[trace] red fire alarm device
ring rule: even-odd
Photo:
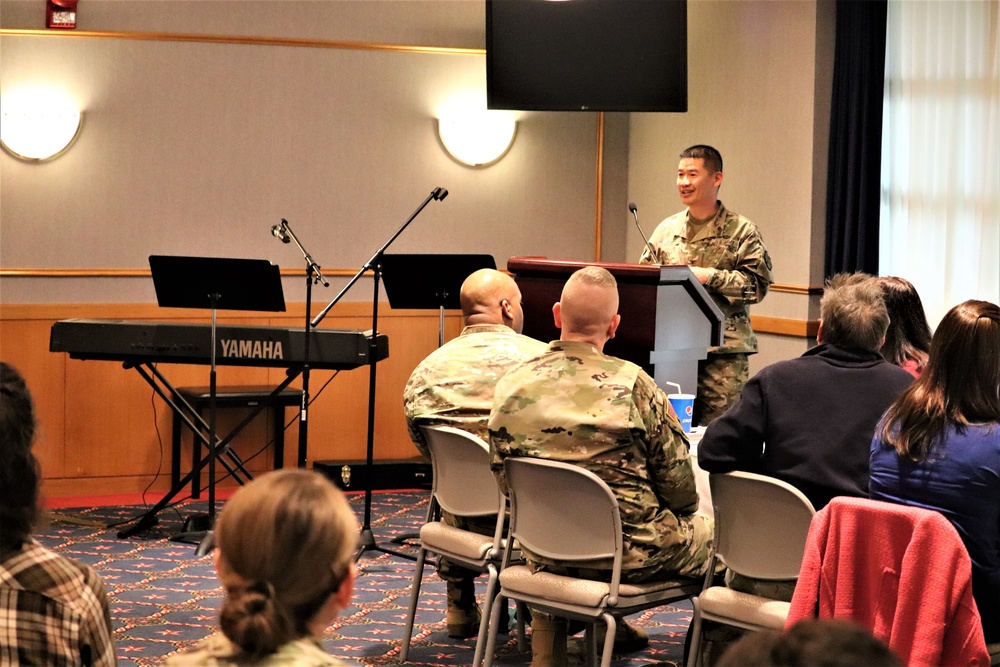
[[[55,29],[75,29],[77,20],[77,5],[79,0],[46,0],[46,28]]]

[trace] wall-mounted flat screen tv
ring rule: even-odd
[[[487,105],[490,109],[687,112],[687,0],[486,0]]]

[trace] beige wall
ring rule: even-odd
[[[157,1],[88,0],[80,5],[78,31],[128,32],[110,37],[1,35],[0,40],[0,94],[33,80],[57,82],[78,97],[85,114],[83,130],[69,152],[52,162],[28,165],[0,152],[0,269],[0,301],[6,306],[0,356],[26,366],[33,387],[62,387],[44,368],[81,368],[82,379],[96,362],[72,362],[45,352],[49,321],[75,309],[44,304],[81,304],[82,311],[161,319],[147,276],[18,277],[10,269],[143,270],[151,253],[263,257],[290,271],[304,266],[299,251],[270,237],[269,228],[285,217],[334,284],[313,294],[316,305],[324,304],[438,185],[450,190],[447,200],[432,203],[390,249],[394,252],[490,253],[502,268],[511,255],[543,255],[563,259],[594,259],[622,261],[638,257],[640,243],[625,206],[635,200],[646,231],[680,207],[673,181],[677,153],[690,143],[714,143],[727,158],[723,201],[759,224],[771,252],[779,285],[752,314],[795,333],[818,316],[817,299],[805,289],[821,282],[826,144],[834,21],[833,0],[689,0],[690,108],[687,114],[606,114],[603,125],[603,152],[598,152],[598,113],[522,112],[515,144],[502,162],[482,170],[461,166],[445,155],[434,134],[435,107],[451,93],[470,87],[484,90],[484,55],[333,48],[333,40],[480,49],[485,42],[482,0],[341,0],[322,2]],[[392,367],[379,372],[379,450],[409,456],[398,403],[399,388],[414,364],[434,346],[433,313],[428,313],[419,337],[390,311],[384,326],[394,329]],[[0,0],[0,28],[37,30],[45,24],[42,0]],[[802,335],[764,334],[751,369],[801,353],[809,343]],[[43,441],[69,489],[76,483],[65,461],[68,440],[56,423],[68,397],[54,395],[42,408],[60,445]],[[163,35],[191,35],[318,40],[308,45],[164,39]],[[364,432],[362,412],[352,411],[352,445],[317,452],[358,456]],[[302,278],[285,278],[285,298],[292,305],[305,301]],[[368,301],[371,288],[366,278],[347,294],[346,301]],[[140,465],[124,472],[138,488],[155,472]],[[110,384],[129,382],[120,368],[105,373]],[[130,451],[125,441],[104,443],[109,451]],[[21,350],[23,330],[31,330],[31,349]],[[598,205],[602,213],[599,245],[595,238]],[[11,304],[24,304],[24,315],[11,314]]]
[[[489,252],[503,265],[510,255],[526,254],[575,259],[593,258],[598,182],[603,183],[601,259],[622,260],[638,256],[640,243],[624,205],[635,200],[645,229],[680,207],[672,181],[678,151],[688,144],[704,141],[719,146],[727,160],[723,201],[759,224],[771,251],[778,283],[813,286],[821,282],[826,144],[834,21],[833,0],[691,0],[690,4],[690,106],[687,114],[608,114],[605,120],[603,173],[597,174],[597,113],[524,112],[512,151],[499,164],[485,169],[463,168],[445,155],[434,134],[437,105],[455,91],[484,88],[484,55],[426,54],[292,46],[3,35],[0,41],[0,93],[37,79],[52,81],[74,92],[86,113],[83,130],[72,150],[55,162],[31,165],[0,155],[1,218],[0,259],[5,268],[146,268],[148,254],[213,254],[268,258],[288,270],[303,264],[296,248],[274,243],[268,227],[286,217],[318,262],[328,269],[355,269],[400,225],[435,186],[448,188],[448,200],[432,203],[391,249],[395,252]],[[485,42],[482,0],[340,0],[328,2],[198,2],[90,0],[80,8],[78,31],[252,36],[329,41],[481,48]],[[148,279],[6,278],[0,286],[4,302],[152,301]],[[815,305],[805,296],[772,292],[756,314],[793,319],[816,318]],[[0,22],[4,28],[41,28],[44,4],[31,0],[0,0]],[[302,299],[300,281],[288,281],[288,300]]]
[[[351,269],[360,267],[438,185],[450,190],[447,200],[432,203],[390,249],[394,252],[490,253],[502,267],[509,256],[528,254],[575,260],[594,258],[597,113],[523,113],[512,150],[499,164],[483,169],[467,168],[450,159],[437,141],[434,120],[440,103],[465,89],[485,90],[485,56],[201,42],[3,35],[0,84],[4,93],[34,80],[58,82],[78,98],[86,115],[81,133],[70,152],[46,164],[27,164],[0,155],[2,237],[0,251],[6,268],[146,268],[148,254],[189,254],[268,258],[285,269],[302,267],[301,254],[270,237],[269,228],[284,217],[324,269]],[[228,34],[438,46],[483,46],[483,4],[479,2],[89,2],[79,8],[79,30]],[[149,280],[9,278],[0,283],[0,299],[14,303],[140,302],[153,300]],[[5,0],[0,6],[4,28],[40,28],[39,3]],[[624,132],[610,133],[608,152],[619,157],[609,193],[624,201]],[[285,281],[288,300],[305,299],[299,281]],[[363,283],[348,299],[371,298]]]

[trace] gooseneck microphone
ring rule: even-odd
[[[639,225],[637,215],[637,208],[635,203],[631,202],[627,205],[629,210],[632,214],[635,221],[635,225],[639,232],[652,259],[658,264],[660,263],[657,261],[658,255],[651,246],[643,231]]]
[[[282,242],[286,244],[292,242],[286,231],[287,221],[283,218],[280,225],[274,225],[271,229],[272,235],[282,240]]]
[[[435,200],[440,201],[447,197],[448,193],[447,189],[440,187],[436,187],[432,192],[432,198]]]

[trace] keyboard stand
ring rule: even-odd
[[[199,446],[210,447],[209,425],[186,399],[180,395],[153,363],[133,364],[127,362],[122,365],[126,368],[134,368],[170,408],[193,433]],[[218,440],[215,457],[242,484],[237,470],[249,477],[249,473],[241,464],[231,467],[225,456],[230,451],[232,441],[247,425],[279,396],[300,373],[299,369],[291,368],[285,380],[281,383],[224,437]],[[191,483],[209,463],[212,457],[206,456],[201,458],[188,474],[173,484],[169,492],[162,497],[154,507],[138,517],[135,524],[118,532],[117,537],[123,539],[145,532],[157,524],[157,514]]]
[[[273,445],[275,469],[283,467],[285,411],[287,407],[300,405],[303,391],[296,389],[287,389],[277,396],[272,396],[273,385],[240,385],[216,388],[216,404],[218,409],[253,408],[268,399],[273,425],[271,441]],[[184,428],[180,417],[175,413],[173,418],[171,448],[171,482],[173,486],[179,482],[181,465],[181,444]],[[176,395],[183,397],[201,416],[208,407],[210,399],[209,387],[176,387]],[[242,470],[248,479],[253,479],[253,475],[243,469],[243,461],[231,447],[224,455]],[[202,446],[197,439],[192,439],[192,467],[196,466],[202,455]],[[196,474],[191,487],[191,498],[200,499],[201,476]]]

